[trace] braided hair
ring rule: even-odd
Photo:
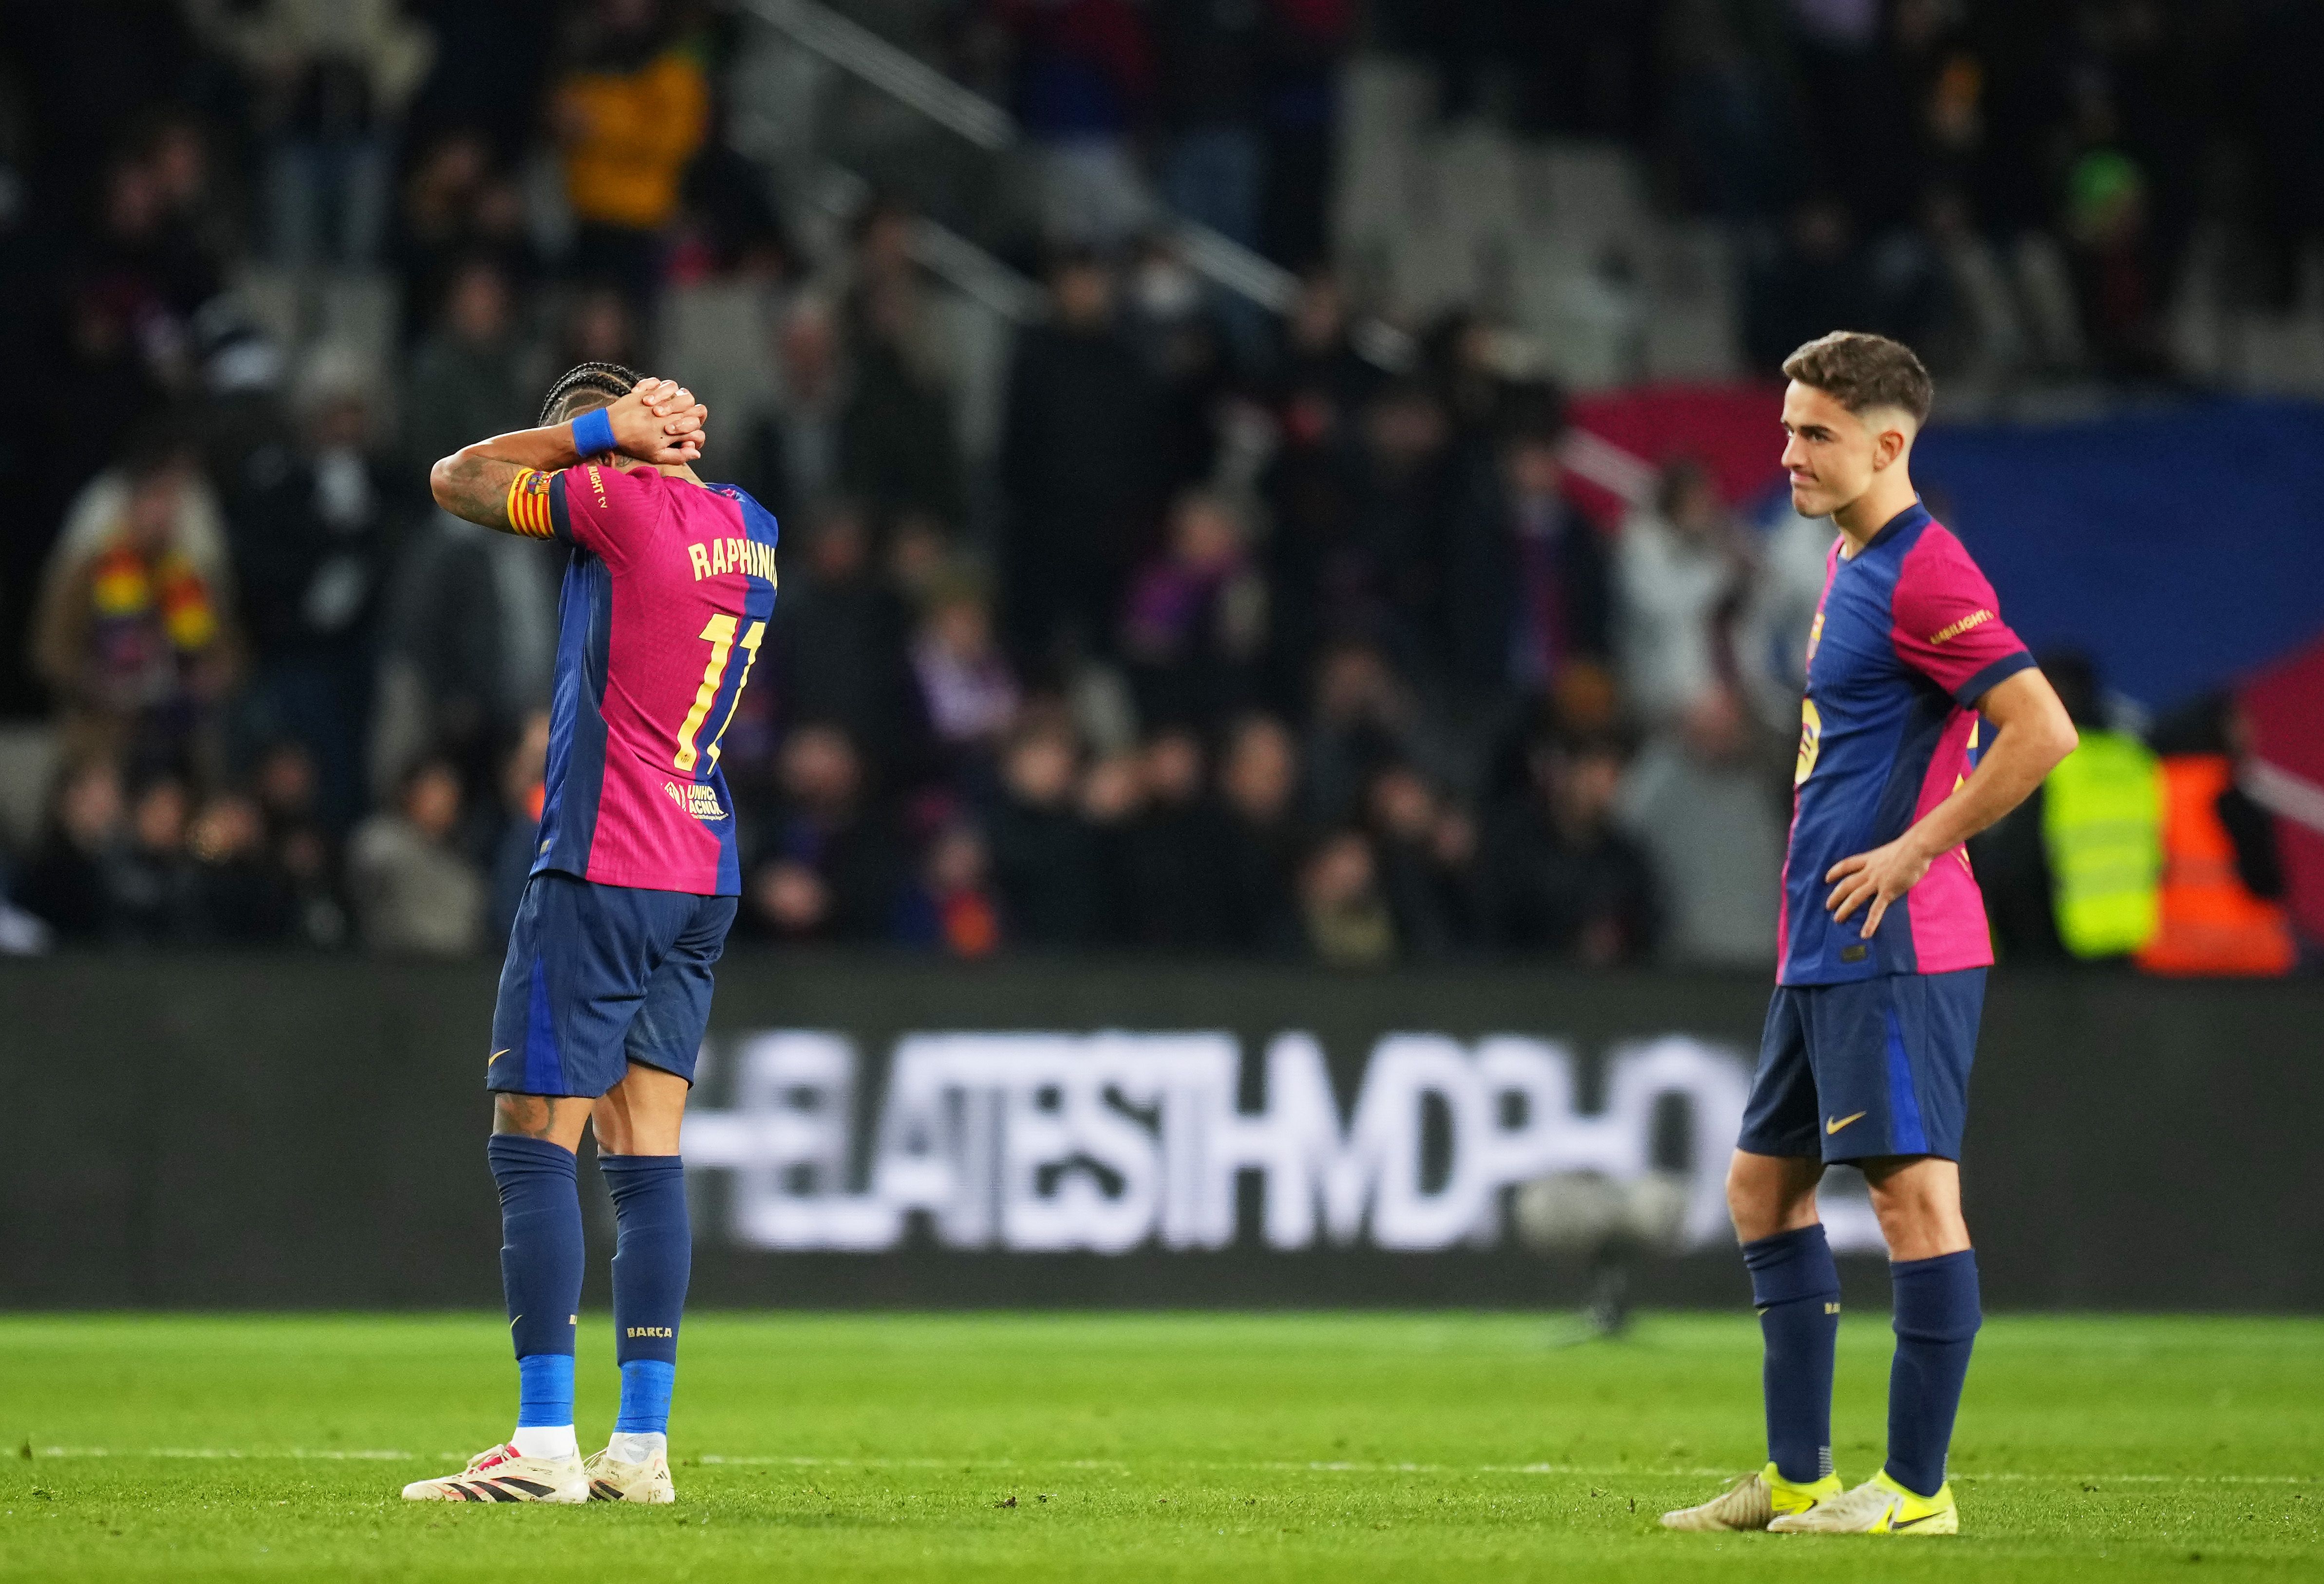
[[[623,365],[609,362],[589,361],[576,364],[556,381],[547,395],[538,422],[542,428],[557,420],[561,410],[569,398],[579,393],[601,394],[613,401],[629,393],[643,376]]]

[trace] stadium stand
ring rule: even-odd
[[[1759,889],[1786,808],[1799,648],[1821,571],[1818,529],[1775,508],[1774,360],[1840,319],[1922,345],[1943,392],[1920,472],[2037,648],[2086,652],[2107,683],[2092,720],[2162,751],[2226,755],[2234,874],[2287,943],[2234,967],[2310,964],[2324,922],[2324,767],[2313,763],[2324,209],[2300,161],[2324,112],[2287,65],[2316,58],[2296,7],[2107,5],[2035,23],[2007,4],[1778,8],[1750,35],[1720,5],[1543,8],[1285,0],[1239,9],[890,0],[318,6],[124,0],[6,12],[0,271],[27,303],[5,329],[19,365],[59,368],[79,423],[51,451],[0,457],[17,525],[0,553],[0,947],[215,942],[491,954],[535,807],[555,557],[434,512],[425,465],[477,433],[522,424],[550,373],[582,357],[638,362],[687,380],[714,409],[706,471],[756,492],[785,527],[772,664],[724,744],[742,824],[746,934],[966,956],[1045,947],[1252,953],[1343,962],[1489,958],[1752,964],[1767,952],[1726,891]],[[2033,809],[1979,852],[2005,948],[2041,956],[2056,877]],[[1902,184],[1834,152],[1793,73],[1804,60],[1896,105]],[[1663,839],[1673,797],[1733,808],[1681,852]],[[1594,899],[1549,917],[1510,888]]]

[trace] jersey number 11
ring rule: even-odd
[[[715,705],[736,645],[737,617],[723,612],[713,615],[699,637],[711,643],[711,654],[694,700],[680,727],[674,762],[676,769],[691,773],[699,759],[696,741]],[[711,766],[715,766],[719,756],[718,743],[733,717],[763,639],[766,622],[755,620],[744,633],[739,645],[745,652],[743,669],[726,714],[711,737],[706,750]]]

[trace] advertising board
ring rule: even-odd
[[[1640,1303],[1725,1305],[1747,1301],[1720,1193],[1768,989],[1751,976],[1598,975],[1512,967],[1360,975],[1242,963],[1011,962],[977,966],[735,951],[726,960],[687,1136],[698,1303],[747,1305],[1576,1305],[1618,1254]],[[357,1308],[498,1304],[498,1211],[483,1156],[493,967],[324,956],[170,955],[0,962],[0,1054],[13,1144],[0,1162],[0,1305]],[[1963,1169],[1988,1305],[2324,1310],[2323,983],[2172,983],[2098,972],[2043,979],[2002,972],[1989,991]],[[1820,1194],[1852,1303],[1886,1303],[1887,1276],[1858,1175],[1834,1170]],[[602,1303],[612,1218],[584,1145],[592,1303]]]

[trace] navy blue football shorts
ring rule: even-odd
[[[544,870],[530,877],[513,925],[494,1009],[487,1089],[547,1096],[600,1097],[622,1082],[632,1061],[669,1071],[691,1082],[713,999],[714,970],[738,908],[738,898],[591,883],[563,872]]]
[[[1959,1160],[1987,971],[1978,968],[1932,974],[1898,973],[1830,985],[1777,986],[1771,1001],[1738,1147],[1749,1153],[1840,1162],[1877,1156],[1928,1155]]]

